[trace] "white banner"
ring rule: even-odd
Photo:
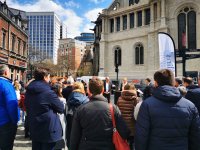
[[[160,69],[169,69],[173,71],[175,75],[176,66],[175,65],[175,48],[173,40],[168,34],[164,33],[160,32],[162,33],[158,33],[159,48],[160,64]]]

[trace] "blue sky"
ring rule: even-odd
[[[13,8],[20,9],[26,11],[55,11],[63,22],[67,25],[68,31],[68,37],[72,37],[77,36],[82,32],[91,32],[89,29],[93,28],[94,26],[91,22],[91,21],[95,21],[99,12],[101,12],[102,9],[106,8],[111,4],[113,0],[6,0],[8,6]],[[5,0],[1,0],[2,2]]]

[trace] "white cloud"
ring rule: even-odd
[[[84,14],[84,17],[89,21],[87,22],[96,21],[97,18],[100,12],[101,13],[102,12],[102,8],[96,8],[94,9],[93,9]],[[83,29],[84,32],[94,32],[89,29],[93,29],[94,28],[94,24],[90,23],[88,23],[86,24],[85,25]]]
[[[83,32],[88,32],[86,33],[90,32],[88,33],[93,33],[93,31],[89,29],[94,29],[94,24],[89,24],[89,23],[85,25],[83,29]]]
[[[71,1],[65,2],[66,7],[71,7],[80,8],[80,4],[79,3],[75,3],[73,0],[69,0]]]
[[[15,0],[8,0],[6,1],[8,5],[8,6],[14,8],[22,10],[29,12],[33,12],[40,11],[42,12],[47,11],[53,11],[57,14],[58,14],[61,20],[67,25],[67,29],[69,33],[68,32],[68,37],[74,37],[80,34],[81,32],[80,27],[81,27],[83,23],[83,19],[76,14],[72,9],[66,9],[62,6],[53,1],[49,0],[38,0],[37,2],[33,3],[29,3],[23,4],[23,6]]]
[[[86,12],[84,16],[90,21],[96,21],[97,17],[98,17],[99,13],[101,13],[103,8],[96,8],[94,9],[93,9],[87,12],[87,14]]]
[[[93,2],[97,4],[105,1],[106,0],[91,0],[89,1]]]

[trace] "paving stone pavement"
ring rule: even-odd
[[[16,138],[15,138],[13,150],[31,150],[31,144],[32,146],[30,139],[28,138],[24,138],[24,127],[21,125],[19,125],[18,128]]]

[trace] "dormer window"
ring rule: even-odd
[[[136,4],[140,3],[139,2],[139,0],[129,0],[129,6]]]
[[[6,15],[8,12],[8,10],[6,6],[3,7],[3,11]]]

